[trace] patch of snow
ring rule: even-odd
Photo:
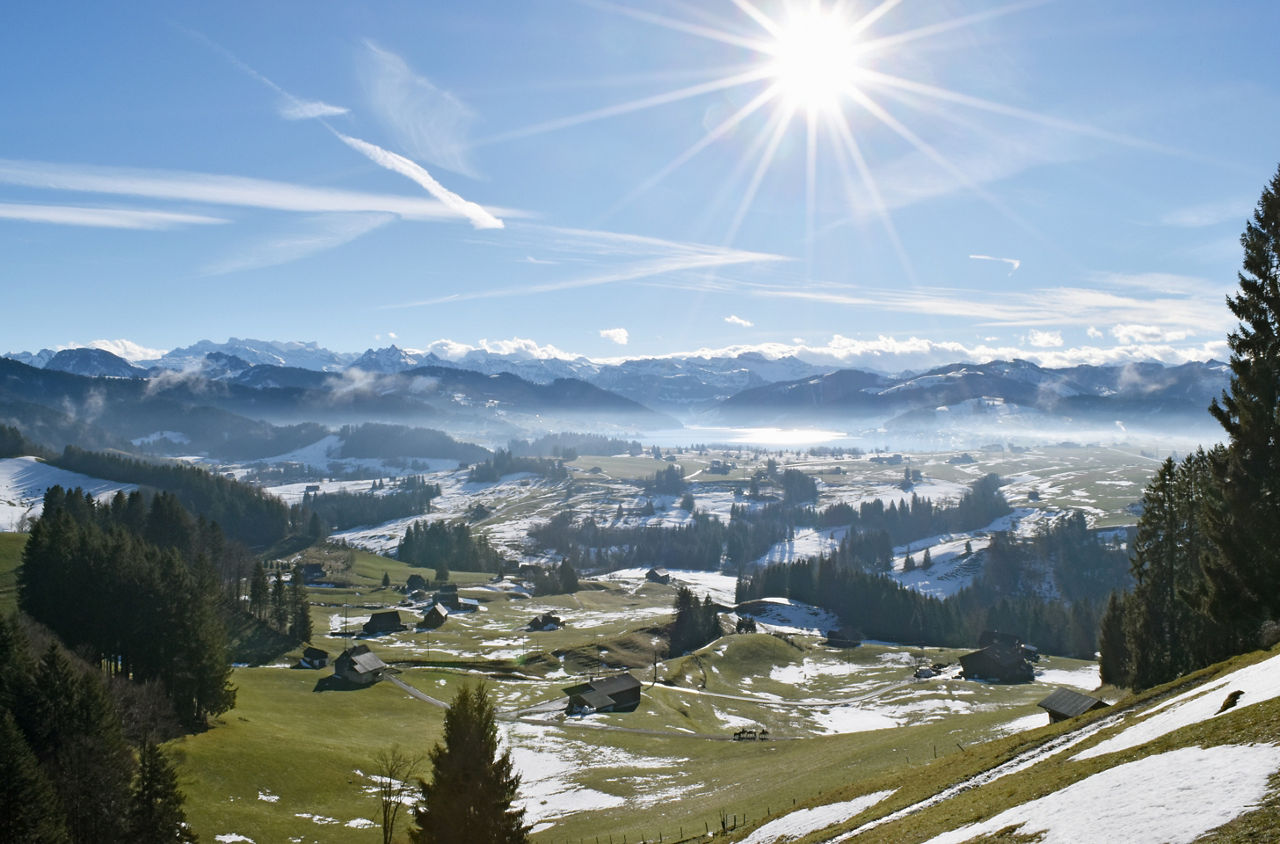
[[[1005,723],[994,728],[994,733],[999,736],[1010,735],[1049,724],[1045,711],[1038,712],[1021,717]]]
[[[378,825],[374,821],[364,818],[356,818],[348,821],[344,826],[348,828],[363,829],[374,828]]]
[[[751,612],[747,614],[754,618],[765,632],[778,632],[817,635],[825,635],[827,631],[838,628],[841,622],[833,613],[802,602],[779,598],[764,598],[750,602]]]
[[[892,794],[892,789],[865,795],[851,800],[808,809],[793,811],[756,829],[742,844],[775,844],[800,838],[815,831],[846,821]]]
[[[270,803],[275,803],[279,801],[279,796],[274,794],[267,790],[259,790],[258,795],[258,800]]]
[[[254,840],[245,836],[233,833],[215,835],[215,840],[224,844],[234,844],[234,842],[248,842],[248,844],[254,844]]]
[[[1100,670],[1099,666],[1095,664],[1078,669],[1071,670],[1057,669],[1036,669],[1034,678],[1038,682],[1058,686],[1068,686],[1084,690],[1092,690],[1101,685]]]
[[[151,444],[164,439],[176,444],[189,444],[190,440],[186,435],[180,432],[164,430],[165,431],[158,431],[144,437],[137,438],[130,441],[133,445],[137,446],[145,444]]]
[[[337,824],[340,822],[335,818],[309,813],[295,813],[295,817],[312,820],[315,823],[321,825],[330,825]]]
[[[1275,656],[1262,662],[1243,668],[1177,696],[1159,706],[1140,714],[1147,716],[1118,734],[1077,754],[1073,759],[1086,759],[1139,746],[1181,728],[1215,716],[1227,693],[1235,691],[1243,692],[1235,706],[1230,712],[1280,696],[1280,656]]]
[[[1280,767],[1280,749],[1273,745],[1229,745],[1210,748],[1188,747],[1149,757],[1105,770],[1048,795],[1007,810],[982,823],[965,826],[936,837],[929,844],[960,844],[1015,826],[1022,835],[1040,834],[1042,844],[1081,844],[1123,841],[1129,844],[1186,844],[1257,806],[1267,793],[1268,780]]]
[[[136,485],[108,481],[61,469],[47,464],[34,457],[0,458],[0,531],[15,531],[24,517],[37,518],[42,510],[44,493],[53,486],[60,486],[68,490],[78,487],[102,502],[120,491],[128,493],[137,489]]]

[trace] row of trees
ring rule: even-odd
[[[1226,301],[1239,324],[1229,337],[1231,375],[1227,391],[1208,408],[1228,436],[1227,445],[1188,456],[1179,463],[1165,461],[1145,492],[1133,558],[1134,590],[1113,596],[1103,619],[1101,665],[1104,681],[1137,688],[1149,687],[1258,644],[1269,645],[1280,639],[1280,428],[1280,168],[1266,186],[1240,240],[1245,253],[1237,293]]]
[[[106,678],[97,670],[71,657],[52,641],[41,652],[16,618],[0,620],[0,840],[31,844],[74,842],[128,843],[137,842],[188,842],[196,840],[187,827],[174,769],[155,743],[156,737],[145,728],[128,730]],[[43,638],[48,635],[37,629],[34,634]]]
[[[282,571],[277,571],[274,578],[269,578],[262,562],[257,562],[250,578],[249,591],[249,611],[258,620],[298,643],[308,642],[313,632],[309,601],[306,593],[304,569],[301,563],[295,564],[290,574],[289,582],[286,587]]]
[[[504,560],[482,535],[474,534],[464,521],[416,521],[409,528],[397,547],[396,558],[411,566],[435,568],[437,580],[447,580],[450,571],[501,571]]]
[[[563,480],[569,476],[563,460],[534,457],[520,457],[500,448],[487,460],[472,467],[468,478],[470,482],[485,483],[495,482],[505,475],[516,473],[532,473],[554,481]]]
[[[100,505],[80,490],[67,491],[55,486],[46,492],[43,514],[33,527],[18,572],[19,604],[23,611],[55,632],[68,646],[83,653],[110,674],[139,682],[159,681],[181,723],[194,729],[234,705],[235,691],[231,688],[226,629],[221,611],[222,588],[210,559],[211,528],[201,535],[174,496],[160,492],[145,504],[141,494],[115,496],[110,504]]]
[[[396,519],[430,513],[432,500],[441,494],[440,485],[427,483],[419,474],[397,480],[391,491],[373,490],[362,492],[341,491],[322,493],[305,493],[301,504],[295,506],[299,512],[290,515],[296,525],[309,525],[313,514],[323,526],[323,532],[346,529],[362,525],[379,524]]]

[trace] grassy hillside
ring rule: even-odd
[[[0,533],[0,614],[8,615],[17,609],[17,594],[16,571],[21,561],[21,555],[27,539],[27,534],[9,533]]]

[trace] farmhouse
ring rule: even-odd
[[[999,644],[993,644],[959,658],[965,679],[985,679],[1003,682],[1029,682],[1034,679],[1034,670],[1024,656],[1020,648],[1015,649]]]
[[[608,712],[614,711],[623,712],[635,711],[641,699],[641,682],[627,671],[615,676],[593,680],[563,689],[569,699],[566,712],[573,713]]]
[[[443,604],[436,603],[431,605],[428,609],[424,611],[423,618],[416,626],[421,629],[435,629],[441,626],[447,619],[449,615],[449,609]]]
[[[307,646],[304,650],[300,661],[300,665],[305,668],[314,669],[320,669],[326,667],[329,659],[329,655],[326,651],[312,646]]]
[[[303,577],[305,583],[314,583],[323,579],[326,574],[323,564],[317,563],[306,563],[303,568]]]
[[[536,616],[529,622],[527,629],[530,631],[541,631],[556,630],[561,628],[563,624],[562,619],[550,611],[542,615]]]
[[[665,568],[657,567],[653,567],[646,574],[647,581],[665,585],[670,583],[670,573]]]
[[[1024,643],[1019,636],[992,630],[984,630],[979,636],[978,648],[986,648],[992,645],[996,645],[1020,652],[1023,657],[1032,662],[1037,662],[1040,656],[1037,648]]]
[[[397,670],[387,665],[371,651],[367,645],[362,644],[342,652],[334,662],[334,675],[346,681],[360,685],[370,685],[381,679],[388,673],[398,673]]]
[[[385,633],[402,631],[407,629],[398,611],[393,610],[372,613],[369,621],[363,625],[363,632],[370,635],[380,635]]]
[[[460,597],[455,586],[450,590],[446,586],[432,596],[433,604],[446,606],[451,612],[473,612],[479,610],[479,601],[475,599]]]
[[[1087,712],[1108,707],[1107,703],[1096,698],[1066,688],[1059,688],[1036,705],[1048,711],[1051,724],[1078,716]]]

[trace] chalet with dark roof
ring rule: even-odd
[[[368,622],[363,625],[364,633],[370,635],[381,635],[386,633],[402,631],[407,629],[398,611],[394,610],[373,613]]]
[[[570,713],[613,712],[626,712],[633,711],[637,708],[641,698],[641,682],[627,671],[618,675],[593,680],[563,689],[569,699],[566,710]]]
[[[436,629],[443,625],[448,618],[449,614],[449,610],[444,604],[434,603],[423,614],[423,619],[418,623],[417,627],[421,629]]]
[[[660,567],[653,567],[646,574],[646,580],[650,582],[666,585],[670,583],[670,574],[667,569]]]
[[[320,669],[328,666],[329,655],[326,651],[312,646],[308,646],[304,650],[300,661],[300,665],[305,668],[312,669]]]
[[[1072,718],[1097,709],[1106,708],[1110,705],[1101,700],[1070,689],[1059,688],[1036,705],[1048,712],[1051,724]]]
[[[371,685],[390,673],[398,673],[397,670],[387,665],[371,651],[367,645],[362,644],[341,652],[334,663],[334,672],[335,676],[352,683],[363,686]]]
[[[999,644],[992,644],[980,650],[961,656],[959,660],[965,679],[974,680],[982,679],[1008,683],[1029,682],[1034,679],[1034,673],[1031,663],[1027,661],[1020,647],[1015,649]]]

